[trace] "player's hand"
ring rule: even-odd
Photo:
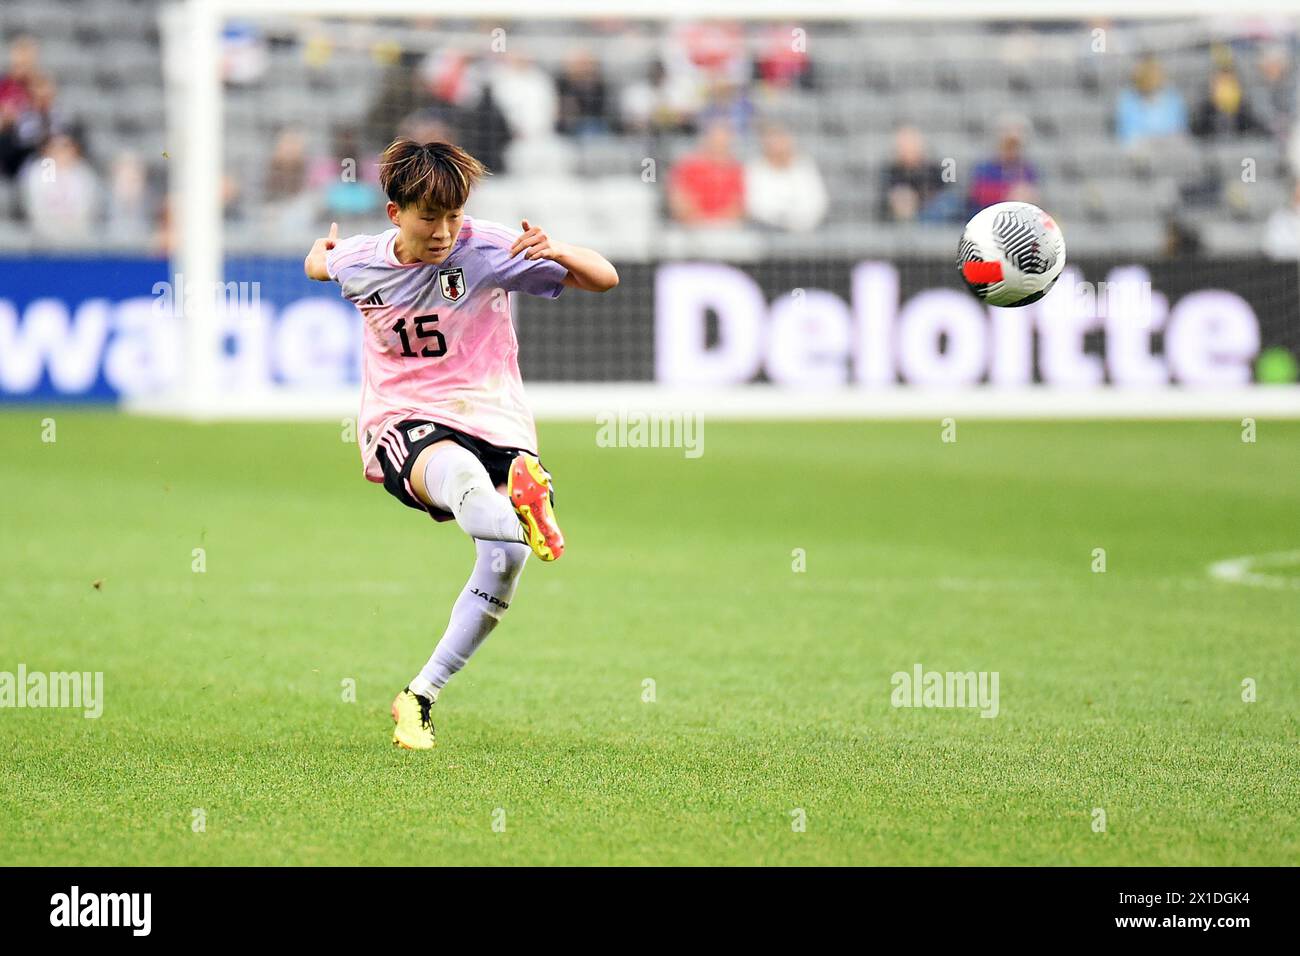
[[[552,240],[541,227],[533,226],[526,220],[522,220],[523,234],[515,241],[510,250],[511,258],[523,250],[525,259],[548,259],[555,260],[567,253],[567,247],[562,243]]]
[[[321,281],[328,281],[330,277],[326,265],[326,253],[335,248],[338,242],[338,224],[333,222],[328,235],[315,241],[305,261],[305,271],[309,278]]]
[[[331,226],[329,234],[325,237],[317,239],[313,245],[312,252],[314,254],[318,252],[322,253],[332,250],[337,245],[338,239],[338,226],[336,221]]]

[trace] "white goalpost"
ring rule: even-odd
[[[223,32],[230,24],[315,24],[338,19],[340,33],[407,19],[436,36],[438,18],[471,18],[475,21],[599,21],[610,17],[665,25],[695,18],[776,24],[861,21],[933,23],[983,21],[1203,18],[1224,17],[1224,6],[1216,0],[1069,0],[1040,7],[997,0],[879,0],[871,2],[717,0],[706,8],[680,0],[630,0],[612,5],[600,0],[551,0],[543,5],[517,0],[481,0],[468,7],[425,0],[291,0],[271,5],[259,0],[184,0],[162,8],[162,31],[170,201],[176,238],[170,269],[176,288],[185,287],[183,372],[177,388],[165,394],[127,400],[123,406],[134,412],[196,418],[283,418],[336,419],[356,414],[360,390],[355,384],[318,383],[309,376],[292,386],[256,376],[231,383],[226,365],[227,339],[249,308],[227,271],[231,251],[221,186],[232,132],[227,123],[229,92],[222,78]],[[722,418],[928,418],[949,416],[1027,418],[1120,417],[1182,418],[1300,417],[1300,385],[1223,383],[1186,387],[1175,382],[1073,388],[1013,381],[995,385],[996,375],[969,387],[951,388],[865,380],[852,371],[822,387],[792,387],[770,379],[738,385],[669,378],[651,381],[554,380],[530,383],[525,368],[525,387],[539,419],[587,419],[612,409],[633,408],[649,412],[697,412]],[[1232,8],[1232,17],[1296,18],[1292,0],[1249,0]],[[283,261],[290,253],[277,253],[277,283],[285,283]],[[862,111],[874,109],[871,90],[861,89]],[[652,285],[611,295],[655,295]],[[843,151],[856,151],[861,143],[844,133]],[[239,275],[258,277],[256,258]],[[327,75],[328,89],[338,89],[340,77]],[[953,256],[961,228],[951,226]],[[850,111],[859,105],[839,101],[835,108]],[[269,154],[271,143],[254,144]],[[572,291],[556,303],[562,310]],[[1298,328],[1290,346],[1300,344]]]

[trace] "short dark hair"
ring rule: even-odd
[[[380,184],[388,198],[402,209],[414,205],[422,209],[457,209],[464,206],[472,189],[489,171],[481,162],[459,146],[442,142],[432,142],[421,145],[410,139],[400,138],[395,140],[384,150],[380,162]]]

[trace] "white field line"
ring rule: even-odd
[[[798,580],[794,585],[797,590],[818,593],[873,593],[926,590],[974,593],[994,593],[1044,591],[1077,591],[1080,585],[1077,577],[1032,578],[1003,576],[982,578],[949,576],[929,577],[892,577],[885,577],[824,581],[813,579]],[[1127,579],[1113,575],[1093,574],[1085,568],[1080,574],[1106,582],[1106,586],[1124,585],[1135,586],[1148,591],[1193,591],[1207,589],[1211,585],[1201,576],[1168,576]],[[796,577],[806,578],[806,573]]]
[[[1264,573],[1259,570],[1300,563],[1300,551],[1288,551],[1254,555],[1249,555],[1218,561],[1207,568],[1210,577],[1223,582],[1276,589],[1300,589],[1300,576],[1286,576]]]
[[[693,387],[643,383],[541,383],[527,385],[528,402],[538,420],[598,422],[598,416],[696,414],[711,420],[939,420],[943,418],[1031,420],[1092,419],[1181,420],[1300,419],[1300,385],[1189,389],[1173,387],[1068,389],[1042,386],[948,390],[899,387],[881,389],[843,388],[801,390],[765,385]],[[149,416],[198,420],[298,420],[339,422],[357,415],[359,388],[318,392],[307,390],[244,390],[203,406],[165,395],[122,399],[122,407],[129,412]]]

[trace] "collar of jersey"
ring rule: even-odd
[[[464,231],[463,226],[461,232],[457,237],[457,240],[447,257],[442,263],[436,264],[420,262],[408,263],[402,263],[396,259],[394,251],[395,240],[400,230],[396,228],[389,229],[383,247],[383,254],[387,264],[393,267],[402,268],[414,268],[424,266],[435,266],[439,268],[446,268],[451,259],[457,255],[461,247]]]

